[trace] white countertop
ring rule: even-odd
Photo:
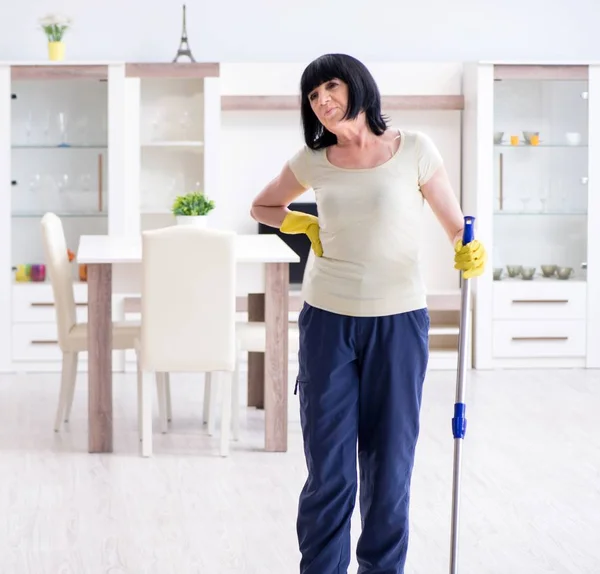
[[[105,264],[142,263],[142,241],[140,236],[81,235],[77,253],[77,262],[83,264]],[[236,235],[236,258],[238,263],[295,263],[300,262],[300,258],[281,238],[274,234],[260,234],[244,235]]]

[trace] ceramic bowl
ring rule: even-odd
[[[541,266],[542,273],[544,277],[551,277],[555,274],[557,269],[557,265],[546,264]]]
[[[493,279],[496,281],[501,279],[503,271],[503,268],[494,268],[493,271]]]
[[[581,140],[581,134],[577,132],[569,132],[565,134],[565,136],[566,140],[569,145],[571,145],[575,146],[580,144]]]
[[[539,136],[539,132],[529,131],[523,131],[523,135],[526,142],[526,143],[531,144],[531,140],[533,136]]]
[[[557,270],[557,274],[558,278],[562,280],[566,280],[570,278],[573,272],[573,268],[569,267],[559,267]]]
[[[521,276],[523,280],[529,280],[533,279],[536,269],[535,267],[523,267],[521,271]]]
[[[507,265],[507,270],[509,277],[513,278],[518,276],[521,273],[522,267],[521,265]]]

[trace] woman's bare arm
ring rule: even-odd
[[[453,245],[462,237],[464,225],[464,217],[460,205],[452,188],[445,168],[442,165],[426,183],[421,186],[422,193]]]
[[[306,188],[299,183],[287,163],[286,163],[279,175],[275,178],[257,195],[252,204],[251,211],[251,216],[257,221],[269,226],[279,228],[288,213],[288,205],[305,192]]]

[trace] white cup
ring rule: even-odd
[[[567,143],[574,146],[580,144],[581,140],[581,134],[576,132],[567,132],[565,135]]]

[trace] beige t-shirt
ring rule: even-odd
[[[356,169],[337,167],[330,163],[324,150],[314,151],[305,146],[288,162],[291,170],[302,185],[314,189],[319,216],[320,234],[324,256],[315,258],[314,265],[305,278],[303,292],[304,300],[312,306],[335,313],[352,316],[382,316],[406,312],[426,307],[426,292],[420,268],[420,251],[424,197],[419,189],[443,163],[440,153],[429,137],[420,132],[399,130],[401,140],[399,148],[389,160],[377,167]]]

